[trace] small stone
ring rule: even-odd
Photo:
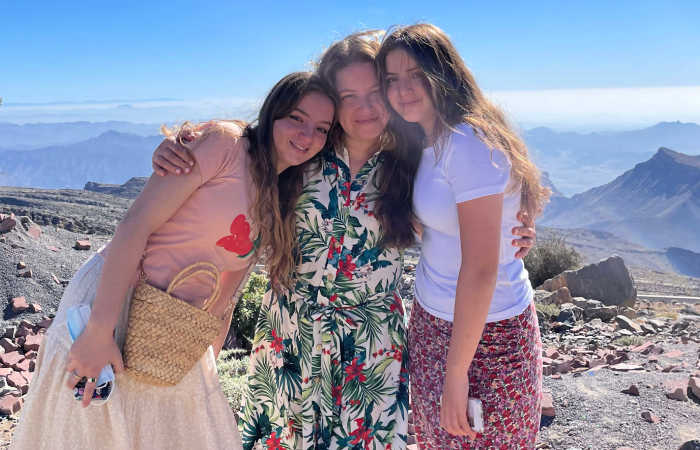
[[[619,371],[623,372],[639,370],[643,370],[644,368],[640,365],[625,363],[619,363],[617,364],[611,365],[609,368],[614,371]]]
[[[29,306],[29,308],[30,312],[35,313],[41,312],[43,311],[40,305],[36,303],[31,303]]]
[[[54,252],[59,252],[59,249],[57,247],[53,246],[47,246],[47,249]]]
[[[17,351],[13,351],[8,353],[0,354],[0,362],[6,367],[11,367],[20,362],[25,357]]]
[[[38,351],[43,340],[43,334],[37,334],[35,335],[28,335],[23,346],[26,351]]]
[[[555,379],[559,380],[563,378],[562,377],[561,374],[556,373],[550,376],[551,379]]]
[[[6,337],[10,339],[14,339],[15,337],[16,331],[16,327],[12,326],[5,328],[4,338],[5,337]]]
[[[14,215],[12,213],[10,217],[6,217],[1,221],[0,222],[0,233],[5,233],[10,231],[15,228],[16,225],[16,221]]]
[[[0,367],[0,377],[5,377],[12,373],[13,373],[13,369],[9,367]]]
[[[19,390],[23,394],[27,394],[29,386],[27,380],[18,372],[14,372],[6,377],[8,384],[9,385]]]
[[[641,417],[648,422],[656,424],[660,422],[660,420],[657,416],[652,413],[648,411],[645,411],[641,413]]]
[[[21,372],[28,372],[29,370],[30,364],[30,360],[26,359],[24,359],[12,367],[15,369]]]
[[[58,278],[54,273],[51,273],[52,280],[57,284],[61,285],[61,281]]]
[[[79,250],[90,250],[91,248],[91,243],[87,240],[77,240],[74,246],[74,249]]]
[[[31,224],[27,230],[27,234],[36,240],[37,239],[41,236],[42,232],[41,228],[37,225],[35,224]]]
[[[18,274],[19,277],[26,278],[32,278],[33,276],[32,270],[30,269],[28,270],[27,270]]]
[[[26,269],[27,266],[25,262],[21,261],[17,263],[17,269],[20,270]]]
[[[628,388],[621,391],[623,393],[633,396],[639,396],[640,394],[637,386],[633,384],[628,387]]]
[[[638,346],[634,347],[630,349],[631,352],[636,353],[648,354],[653,347],[654,347],[654,343],[650,341],[648,341]]]
[[[640,326],[629,318],[623,315],[619,315],[614,318],[616,322],[621,329],[630,331],[637,334],[641,334],[642,330]]]
[[[687,394],[686,393],[688,385],[688,380],[680,379],[676,380],[670,380],[665,383],[665,394],[667,398],[675,400],[684,402],[688,400]]]
[[[13,312],[18,313],[26,311],[29,307],[25,297],[21,296],[20,297],[16,297],[12,299],[12,306]]]
[[[700,377],[691,376],[689,379],[688,385],[689,389],[694,396],[698,399],[700,399]]]
[[[9,394],[5,394],[0,400],[0,414],[8,416],[13,414],[17,412],[21,409],[23,402],[23,398],[19,397]]]
[[[683,354],[684,353],[679,350],[673,350],[665,354],[666,357],[671,358],[677,358],[683,355]]]
[[[45,318],[37,323],[37,327],[44,329],[49,328],[52,323],[52,319],[49,318]]]
[[[541,400],[541,415],[549,417],[555,417],[555,409],[553,403],[553,397],[551,393],[547,392],[543,392]]]
[[[17,344],[10,339],[6,338],[2,338],[1,340],[0,338],[0,347],[2,347],[6,353],[14,352],[20,348]]]

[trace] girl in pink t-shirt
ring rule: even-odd
[[[197,164],[183,177],[152,176],[123,219],[106,251],[99,252],[84,264],[67,287],[53,323],[42,344],[32,385],[11,447],[16,449],[175,448],[221,449],[241,447],[236,422],[219,385],[214,359],[228,331],[233,304],[232,298],[261,248],[274,250],[266,260],[272,274],[285,274],[294,263],[290,252],[294,243],[293,210],[285,206],[295,203],[300,190],[303,167],[325,146],[327,134],[334,122],[335,104],[328,88],[313,74],[301,72],[287,75],[271,91],[261,109],[256,123],[246,126],[232,122],[214,123],[200,129],[201,137],[195,140]],[[164,289],[178,272],[192,263],[203,261],[214,264],[221,275],[221,291],[211,312],[226,319],[218,338],[178,385],[170,387],[148,386],[124,374],[120,346],[127,325],[124,313],[140,263],[149,284]],[[112,364],[116,377],[114,392],[105,404],[89,408],[97,376],[106,364]],[[174,290],[173,295],[199,307],[211,291],[211,279],[196,277]],[[86,328],[72,345],[66,324],[66,309],[79,304],[93,305]],[[74,399],[72,390],[81,380],[86,382],[82,404]]]
[[[529,160],[526,146],[509,127],[500,111],[486,99],[453,45],[443,31],[429,23],[393,29],[385,38],[377,58],[387,99],[395,112],[408,122],[419,125],[424,134],[424,148],[413,191],[413,205],[424,230],[421,260],[416,270],[416,296],[408,331],[412,404],[418,445],[423,449],[466,448],[534,448],[540,418],[541,370],[541,341],[527,272],[510,247],[516,212],[522,209],[534,219],[546,201],[547,191],[540,183],[537,167]],[[483,431],[477,434],[469,424],[467,409],[469,396],[481,399],[483,406]]]

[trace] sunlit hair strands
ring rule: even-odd
[[[551,192],[541,184],[539,171],[529,158],[526,145],[508,123],[502,111],[488,100],[478,86],[475,79],[447,35],[439,28],[431,24],[421,23],[413,25],[390,29],[383,41],[377,57],[381,75],[386,74],[386,57],[393,49],[403,49],[412,56],[423,71],[426,85],[438,114],[438,120],[435,126],[435,136],[446,136],[446,131],[451,130],[461,123],[469,124],[476,134],[490,148],[504,150],[512,165],[511,173],[513,181],[509,187],[510,191],[521,187],[521,207],[533,218],[541,212]],[[439,137],[436,143],[438,150],[443,143]],[[384,78],[381,85],[386,86]]]
[[[412,203],[413,179],[418,167],[420,155],[420,129],[413,124],[409,124],[398,118],[392,117],[383,133],[379,137],[378,148],[383,151],[383,162],[382,167],[375,181],[381,196],[376,200],[375,214],[381,225],[383,234],[382,245],[388,247],[406,248],[414,243],[414,231],[412,225],[414,218]],[[351,34],[345,38],[332,44],[321,56],[316,65],[318,75],[337,92],[336,77],[339,71],[355,63],[368,63],[375,65],[383,32],[378,30],[368,30]],[[344,130],[338,124],[329,135],[329,142],[336,148],[342,148],[344,144]]]
[[[296,249],[297,243],[295,225],[295,206],[302,189],[304,170],[311,170],[319,164],[318,154],[306,163],[288,168],[278,175],[276,167],[273,137],[273,126],[275,121],[289,115],[306,94],[317,92],[328,96],[336,107],[336,100],[332,91],[321,78],[310,72],[295,72],[284,77],[271,89],[264,102],[255,121],[249,124],[238,121],[232,121],[243,128],[242,136],[249,140],[248,153],[251,160],[251,174],[256,190],[256,197],[251,209],[252,218],[261,231],[260,243],[258,248],[262,253],[271,280],[275,281],[275,287],[289,286],[292,274],[297,263],[295,256],[299,254]],[[176,133],[180,136],[194,129],[203,130],[203,139],[208,133],[221,132],[233,133],[229,128],[211,122],[194,126],[186,124],[178,129],[170,130],[169,135]],[[330,130],[336,127],[335,122]]]

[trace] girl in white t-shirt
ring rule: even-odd
[[[540,184],[538,169],[528,158],[526,146],[507,124],[501,111],[486,99],[453,45],[443,31],[429,23],[395,29],[387,35],[377,58],[388,101],[396,113],[407,122],[419,125],[424,132],[426,145],[415,181],[413,197],[415,212],[423,227],[421,259],[416,271],[416,299],[408,331],[412,404],[419,448],[534,448],[540,415],[541,377],[541,341],[527,272],[510,244],[516,215],[522,209],[535,218],[546,200],[549,191]],[[467,397],[480,398],[483,404],[485,430],[478,434],[473,431],[467,418]]]

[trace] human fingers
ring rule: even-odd
[[[186,169],[190,167],[194,166],[195,162],[194,158],[190,152],[185,146],[178,142],[172,142],[172,144],[167,147],[174,155],[172,156],[178,159],[170,161],[183,169]],[[193,133],[186,141],[187,142],[193,141],[195,137]]]
[[[534,246],[534,240],[531,238],[522,238],[518,239],[513,239],[512,242],[512,246],[517,247],[524,247],[529,248]]]
[[[182,173],[182,169],[174,164],[160,153],[153,156],[152,163],[155,169],[157,167],[159,171],[163,172],[161,176],[165,176],[169,174],[178,174],[178,175]]]
[[[123,371],[124,369],[123,359],[121,354],[118,350],[115,355],[111,358],[110,363],[112,365],[114,373],[119,373]]]
[[[522,210],[517,213],[516,218],[524,225],[530,227],[534,226],[534,222],[530,215],[526,211]]]
[[[82,406],[85,407],[89,406],[96,387],[96,376],[94,377],[88,377],[85,384],[82,402]]]
[[[67,374],[68,372],[68,377],[66,381],[66,388],[72,389],[79,383],[82,378],[82,376],[75,370],[73,366],[69,364],[66,369]]]
[[[532,248],[530,247],[520,247],[514,256],[517,259],[522,259],[526,257],[529,253]]]
[[[523,237],[534,238],[536,235],[536,231],[533,227],[517,226],[519,227],[515,227],[511,230],[513,235]]]

